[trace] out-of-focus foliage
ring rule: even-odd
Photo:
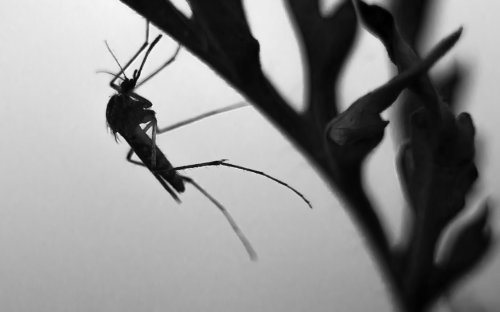
[[[189,0],[193,15],[188,18],[167,0],[120,0],[146,18],[196,55],[268,116],[324,174],[362,229],[400,308],[409,311],[422,311],[427,309],[461,278],[479,264],[490,248],[491,238],[488,203],[484,203],[478,215],[463,228],[451,244],[443,261],[435,263],[437,244],[444,230],[463,209],[469,192],[479,175],[474,161],[475,151],[475,130],[472,118],[468,113],[454,114],[455,91],[465,72],[458,67],[438,83],[434,85],[425,73],[460,39],[461,29],[445,38],[423,59],[415,50],[429,1],[393,0],[392,12],[386,9],[357,0],[343,0],[334,13],[324,17],[320,14],[319,1],[303,0],[285,0],[300,37],[307,64],[307,88],[309,92],[304,113],[298,113],[283,99],[263,73],[260,62],[258,38],[254,38],[246,18],[242,0]],[[407,244],[394,247],[388,240],[377,213],[363,188],[361,171],[365,158],[383,139],[388,121],[382,120],[379,114],[393,104],[402,91],[406,90],[397,114],[389,121],[394,121],[401,134],[397,138],[402,142],[397,160],[401,183],[410,209]],[[338,76],[352,47],[358,27],[358,21],[385,45],[389,59],[396,65],[398,71],[395,77],[382,86],[357,100],[345,112],[340,112],[336,102],[336,91]]]

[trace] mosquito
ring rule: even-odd
[[[226,209],[191,178],[179,174],[177,170],[211,166],[225,166],[261,175],[279,183],[295,192],[312,208],[309,202],[303,195],[285,183],[262,172],[228,163],[224,160],[219,160],[174,168],[156,144],[156,135],[188,124],[210,116],[246,106],[246,103],[241,103],[202,115],[159,131],[157,129],[157,121],[150,101],[133,91],[139,87],[174,61],[180,50],[180,44],[173,55],[161,67],[139,83],[138,82],[147,57],[163,35],[159,35],[151,44],[148,43],[149,33],[149,23],[147,23],[146,34],[146,40],[139,50],[123,68],[106,42],[107,48],[120,68],[120,72],[116,74],[105,72],[114,76],[110,83],[111,88],[118,92],[109,99],[106,111],[107,124],[118,142],[118,134],[125,139],[131,148],[127,156],[127,160],[134,164],[147,167],[163,187],[179,204],[180,200],[176,193],[181,193],[185,191],[185,183],[191,184],[219,208],[244,246],[252,261],[257,258],[255,251],[241,230]],[[132,78],[128,78],[125,72],[149,45],[138,71],[134,70]],[[132,160],[134,152],[141,161]],[[151,138],[146,132],[152,128]],[[119,84],[115,84],[118,79],[123,81]],[[144,129],[140,126],[145,123]]]
[[[265,173],[266,172],[259,171],[245,167],[232,164],[227,162],[224,158],[223,160],[204,163],[175,167],[171,169],[177,171],[199,167],[212,166],[216,166],[227,167],[244,171],[263,176],[287,188],[296,194],[312,209],[312,206],[305,196],[289,185],[284,182]],[[213,110],[174,124],[161,129],[157,130],[156,135],[160,135],[199,121],[206,118],[231,111],[251,106],[245,102],[239,102],[219,109]],[[132,163],[137,165],[144,166],[143,163],[132,159],[135,150],[132,147],[127,154],[127,160]]]

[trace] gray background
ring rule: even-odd
[[[175,166],[226,158],[234,163],[261,170],[288,182],[308,197],[314,206],[313,212],[293,193],[264,178],[225,168],[200,169],[187,172],[226,206],[257,250],[260,262],[252,263],[220,212],[190,186],[182,196],[183,204],[178,206],[145,169],[126,163],[127,143],[116,144],[105,128],[105,107],[113,91],[108,87],[109,75],[94,73],[98,70],[119,71],[103,43],[106,38],[123,64],[144,41],[144,19],[118,1],[23,0],[0,3],[1,22],[0,83],[3,92],[0,119],[2,151],[0,161],[0,311],[390,311],[392,305],[377,268],[349,216],[307,161],[252,107],[222,115],[161,136],[157,142]],[[481,141],[480,168],[482,174],[471,207],[487,195],[496,202],[500,151],[496,135],[498,129],[498,56],[500,52],[497,15],[500,5],[497,1],[440,0],[431,23],[426,49],[461,25],[465,27],[461,41],[433,72],[437,73],[458,58],[470,66],[470,74],[461,103],[474,117]],[[242,97],[186,50],[182,50],[176,62],[137,92],[152,101],[161,127],[204,112],[240,101]],[[260,40],[264,69],[283,95],[300,111],[304,95],[301,60],[295,37],[281,0],[248,0],[246,5],[253,33]],[[341,80],[340,91],[343,107],[388,80],[392,75],[385,50],[376,38],[361,30],[357,46]],[[368,161],[366,182],[395,241],[401,232],[403,202],[394,169],[394,147],[388,135]],[[499,310],[499,259],[496,250],[481,271],[453,295],[456,302],[479,302],[485,307]],[[166,35],[151,55],[146,72],[158,67],[177,47]],[[337,3],[331,0],[325,8]],[[159,32],[153,28],[152,38]]]

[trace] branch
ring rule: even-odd
[[[306,89],[309,93],[306,105],[306,113],[312,120],[315,126],[322,132],[325,127],[337,114],[335,85],[340,71],[353,44],[358,26],[353,5],[350,1],[344,1],[332,15],[326,17],[320,16],[319,2],[307,0],[287,0],[288,8],[295,19],[295,26],[300,32],[308,67],[308,76]]]
[[[400,255],[389,247],[389,243],[379,218],[363,187],[362,168],[365,158],[382,140],[386,123],[380,117],[380,113],[392,104],[404,88],[409,87],[425,101],[426,111],[414,118],[412,140],[405,153],[404,178],[414,209],[425,220],[417,222],[416,233],[430,222],[438,230],[463,207],[462,200],[477,176],[473,162],[474,148],[474,128],[469,115],[460,115],[457,119],[440,100],[425,72],[454,45],[460,34],[456,33],[445,40],[422,61],[412,49],[398,34],[391,14],[380,8],[355,1],[360,5],[363,18],[370,29],[378,35],[386,46],[390,58],[399,68],[398,76],[368,95],[359,99],[339,116],[335,96],[335,88],[339,73],[354,42],[357,24],[353,1],[344,0],[332,15],[324,17],[319,12],[317,0],[286,0],[302,38],[303,49],[306,55],[309,92],[305,113],[296,113],[270,83],[261,68],[259,43],[252,35],[241,0],[189,0],[193,13],[191,18],[184,17],[168,0],[120,0],[177,40],[244,95],[273,121],[279,128],[315,165],[334,191],[339,194],[361,228],[400,304],[409,310],[416,297],[407,295],[407,290],[417,287],[420,296],[422,277],[432,274],[400,259],[411,259],[410,254],[432,245],[425,235],[415,235],[411,246]],[[436,187],[457,200],[451,204],[444,202]],[[456,177],[456,184],[442,186],[443,182]],[[433,207],[438,213],[428,215],[429,207]],[[442,145],[453,152],[442,152]],[[452,172],[446,171],[447,166],[452,166]],[[424,292],[427,300],[431,295]],[[425,255],[431,254],[425,249]]]
[[[450,108],[442,100],[426,74],[408,87],[423,106],[411,115],[409,142],[404,144],[398,161],[404,191],[415,216],[409,245],[402,253],[401,279],[405,302],[409,308],[420,311],[429,306],[442,295],[442,291],[483,258],[489,248],[489,235],[478,235],[476,228],[482,229],[488,220],[486,212],[477,227],[471,226],[472,230],[464,234],[458,239],[464,242],[456,246],[453,255],[471,254],[462,262],[452,261],[440,266],[434,263],[438,241],[443,231],[464,208],[467,195],[478,177],[477,169],[474,163],[475,147],[474,141],[475,129],[472,119],[469,114],[463,113],[455,117]],[[367,29],[380,39],[388,51],[389,57],[401,73],[421,62],[419,56],[399,33],[392,16],[387,10],[375,5],[369,5],[360,0],[356,0],[360,14]],[[479,248],[473,248],[465,242],[470,240],[481,243]],[[434,281],[437,285],[430,285],[428,281]]]

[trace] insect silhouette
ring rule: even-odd
[[[163,187],[176,201],[181,202],[177,194],[185,191],[185,183],[191,184],[210,200],[223,213],[247,251],[251,259],[255,260],[257,256],[251,245],[226,209],[191,178],[179,174],[177,170],[211,166],[224,166],[246,171],[264,176],[292,190],[297,194],[311,207],[311,205],[303,195],[285,183],[262,172],[228,163],[224,160],[213,161],[174,168],[156,144],[156,135],[197,121],[210,116],[247,106],[249,104],[241,103],[218,110],[203,114],[199,116],[158,131],[156,118],[150,101],[133,91],[173,62],[180,50],[180,45],[172,57],[165,62],[161,67],[139,83],[141,73],[148,56],[154,47],[163,36],[159,35],[151,44],[148,43],[149,33],[149,22],[146,31],[146,40],[139,50],[126,65],[122,67],[106,42],[107,48],[120,68],[120,72],[116,74],[105,72],[114,76],[109,85],[118,92],[110,98],[106,110],[107,125],[112,132],[117,142],[119,133],[131,147],[126,159],[133,164],[147,167]],[[146,53],[138,70],[134,70],[132,78],[128,78],[124,73],[148,46]],[[141,161],[132,160],[134,152]],[[152,128],[151,138],[146,132]],[[123,81],[119,84],[115,84],[118,79]],[[145,123],[144,129],[140,126]]]

